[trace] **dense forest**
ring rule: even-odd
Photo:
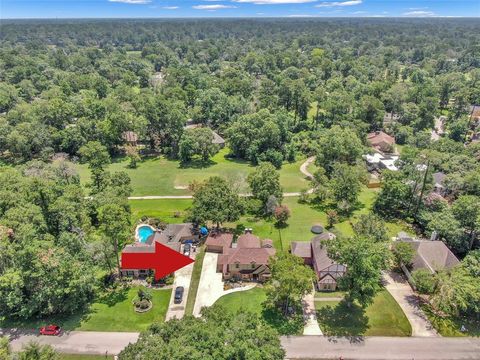
[[[25,317],[73,311],[93,297],[100,270],[112,270],[114,254],[118,254],[118,238],[129,238],[129,178],[122,173],[111,175],[103,170],[110,157],[127,152],[134,162],[140,155],[125,147],[125,132],[135,132],[144,146],[142,154],[152,153],[188,160],[197,155],[206,160],[218,150],[197,138],[211,139],[211,129],[226,138],[231,158],[240,158],[255,164],[270,162],[276,169],[299,156],[316,156],[315,201],[321,201],[329,192],[341,212],[351,211],[366,172],[362,157],[368,150],[367,133],[383,129],[402,147],[398,172],[384,172],[383,186],[374,206],[375,212],[384,219],[401,219],[413,224],[428,237],[433,230],[457,255],[478,263],[460,274],[463,283],[474,280],[480,258],[477,248],[480,225],[480,150],[478,122],[472,121],[471,105],[480,104],[480,22],[472,19],[421,19],[245,20],[192,20],[2,21],[0,46],[0,316]],[[66,164],[51,161],[60,157],[86,161],[93,172],[89,194],[80,186],[78,177]],[[445,196],[440,199],[426,196],[433,187],[432,173],[445,173]],[[480,295],[475,294],[452,312],[480,311]],[[430,135],[439,116],[445,116],[445,133],[437,140]],[[183,129],[188,119],[204,127],[189,130]],[[383,122],[386,113],[396,121]]]

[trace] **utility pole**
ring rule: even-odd
[[[416,218],[419,207],[423,197],[423,192],[424,194],[426,180],[428,173],[430,164],[430,160],[428,158],[426,168],[423,178],[422,186],[419,198],[416,205],[414,212],[414,218]]]

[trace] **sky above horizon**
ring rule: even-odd
[[[480,0],[340,0],[336,1],[328,0],[0,0],[0,18],[150,18],[207,17],[480,17]]]

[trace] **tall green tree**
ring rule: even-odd
[[[300,307],[302,298],[313,290],[313,282],[315,275],[311,268],[305,266],[302,259],[288,252],[279,252],[275,257],[270,260],[270,267],[272,275],[266,288],[267,296],[267,302],[273,307],[279,309],[286,317],[290,307]]]
[[[269,198],[272,196],[276,197],[277,202],[281,202],[283,195],[283,190],[280,184],[280,178],[279,174],[273,166],[269,163],[262,163],[251,173],[250,173],[247,180],[249,184],[253,197],[261,201],[264,207],[264,211],[267,211],[266,206]]]
[[[365,307],[372,303],[375,295],[381,288],[381,281],[382,271],[389,268],[391,255],[387,242],[378,242],[373,238],[362,236],[363,237],[339,238],[326,242],[329,256],[338,263],[346,265],[348,271],[339,280],[339,284],[340,288],[346,291],[346,300],[349,305],[356,301],[363,307]]]
[[[196,189],[193,198],[191,212],[191,216],[194,221],[199,222],[211,221],[219,227],[221,223],[234,221],[238,220],[242,212],[242,202],[237,193],[225,179],[217,176],[215,176],[208,179]]]

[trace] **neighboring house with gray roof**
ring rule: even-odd
[[[447,175],[442,172],[437,172],[432,174],[433,180],[433,184],[434,186],[433,191],[438,194],[443,196],[445,193],[446,189],[444,185],[444,181]]]
[[[318,290],[329,290],[334,291],[337,287],[337,280],[344,275],[347,269],[345,265],[339,264],[337,263],[328,256],[327,248],[323,243],[324,240],[334,240],[336,235],[326,232],[316,236],[309,242],[291,242],[291,253],[302,258],[303,258],[305,264],[312,266],[317,276],[316,286]]]
[[[415,251],[415,255],[412,263],[411,270],[413,271],[421,269],[426,269],[433,274],[434,273],[440,270],[449,269],[460,263],[458,259],[442,241],[420,240],[404,240],[403,242],[410,244]]]
[[[126,245],[122,250],[122,254],[131,253],[155,253],[155,243],[158,242],[178,252],[181,252],[181,244],[190,241],[194,241],[198,240],[198,235],[195,230],[193,225],[190,223],[183,223],[181,224],[168,224],[164,230],[157,230],[147,239],[145,243],[139,242],[138,241],[132,244]],[[137,278],[143,278],[149,275],[149,269],[142,269],[121,269],[122,275]]]

